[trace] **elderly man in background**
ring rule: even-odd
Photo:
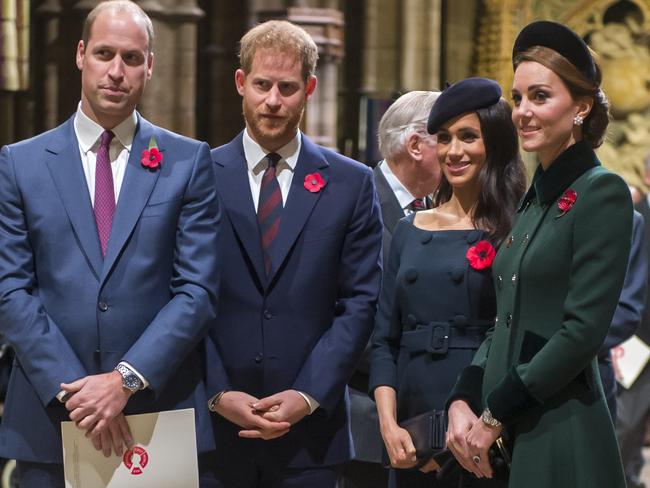
[[[402,96],[389,107],[380,121],[378,138],[379,148],[384,159],[374,168],[373,172],[383,218],[383,244],[384,262],[387,261],[393,230],[399,219],[412,212],[431,207],[430,195],[436,190],[440,176],[440,168],[437,160],[435,135],[429,135],[426,130],[426,124],[429,113],[439,93],[430,91],[413,91]],[[351,424],[355,450],[355,459],[346,467],[341,488],[374,488],[387,485],[388,471],[381,465],[383,444],[380,434],[376,406],[368,396],[369,352],[367,348],[358,367],[349,383],[351,403]]]

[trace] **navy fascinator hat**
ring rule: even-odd
[[[486,78],[475,77],[465,79],[451,85],[444,89],[437,99],[432,108],[428,118],[427,129],[428,133],[432,134],[437,133],[441,126],[449,120],[465,113],[471,112],[494,105],[499,101],[502,95],[501,89],[496,81]]]

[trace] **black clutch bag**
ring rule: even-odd
[[[461,468],[451,453],[446,447],[446,440],[447,420],[446,411],[434,410],[404,420],[398,424],[408,432],[414,445],[418,462],[412,469],[418,469],[425,465],[432,457],[441,467],[437,474],[438,479],[445,478]],[[505,434],[498,438],[489,450],[489,457],[494,473],[494,478],[498,480],[508,480],[511,457],[511,444]],[[386,466],[390,465],[386,452]]]
[[[399,426],[405,429],[409,434],[416,450],[416,454],[418,461],[417,465],[410,469],[418,469],[423,466],[432,458],[437,458],[438,454],[446,457],[445,440],[447,423],[446,418],[446,411],[432,410],[405,420],[399,423]],[[384,465],[390,468],[390,462],[386,451],[384,449]]]
[[[447,425],[446,418],[446,411],[433,410],[402,421],[399,425],[403,428],[408,431],[416,450],[417,459],[427,461],[435,454],[445,448],[445,438]]]

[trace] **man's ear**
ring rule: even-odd
[[[243,70],[241,68],[236,70],[235,75],[235,82],[236,88],[241,97],[245,94],[244,93],[245,80],[246,76]]]
[[[154,61],[154,55],[153,51],[148,53],[147,66],[147,80],[151,79],[153,69]]]
[[[307,80],[305,92],[306,92],[306,100],[309,100],[313,94],[316,88],[317,84],[317,78],[315,75],[311,75]]]
[[[412,160],[418,161],[422,161],[422,152],[420,146],[423,141],[421,135],[416,132],[412,132],[408,137],[404,143],[404,147],[407,153]]]
[[[79,40],[77,47],[76,56],[76,64],[79,70],[82,70],[83,66],[83,61],[85,54],[85,46],[83,40]]]

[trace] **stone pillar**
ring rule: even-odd
[[[436,90],[440,89],[441,28],[441,8],[442,0],[405,0],[402,5],[401,40],[400,57],[401,61],[400,78],[400,91],[406,92],[416,90]]]
[[[362,89],[363,93],[389,99],[398,89],[400,72],[398,51],[400,30],[400,16],[401,12],[395,0],[367,0],[365,7],[365,33],[361,58],[363,64]]]
[[[444,22],[445,29],[442,44],[444,48],[442,72],[442,82],[455,82],[474,74],[474,61],[477,48],[477,37],[476,33],[478,24],[477,16],[478,10],[476,0],[444,0],[445,17]]]
[[[199,102],[197,109],[199,125],[198,137],[207,140],[213,148],[231,140],[244,126],[240,97],[236,91],[234,79],[235,70],[239,67],[238,52],[238,42],[249,26],[249,13],[245,3],[225,2],[216,2],[205,0],[202,5],[207,15],[199,31],[198,84],[197,94]]]
[[[76,46],[81,34],[81,24],[78,14],[74,9],[74,2],[62,0],[45,0],[35,11],[35,31],[41,35],[35,36],[34,58],[30,65],[34,68],[35,132],[40,132],[55,127],[72,114],[79,99],[79,73],[75,64],[75,54]]]
[[[155,31],[153,76],[148,85],[139,107],[140,112],[156,124],[176,132],[192,137],[196,135],[196,88],[197,42],[198,22],[205,13],[197,6],[196,0],[139,0],[138,4],[145,10],[152,19]]]

